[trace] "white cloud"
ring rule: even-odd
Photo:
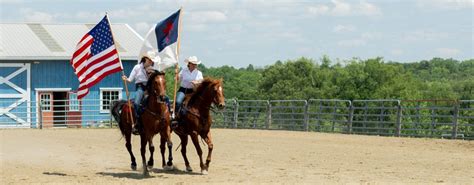
[[[151,13],[154,11],[149,12],[141,11],[137,11],[137,9],[135,8],[133,9],[123,9],[113,10],[107,13],[112,17],[113,15],[114,19],[125,19],[131,17],[135,17],[148,16],[152,17],[155,15]]]
[[[351,39],[349,40],[342,40],[337,42],[338,47],[339,46],[346,47],[354,47],[365,46],[367,44],[365,40],[361,39]]]
[[[208,27],[207,25],[203,24],[190,24],[190,25],[185,27],[189,28],[190,31],[201,32],[206,31]]]
[[[89,12],[84,11],[80,11],[75,14],[75,18],[82,21],[86,22],[90,22],[94,20],[94,21],[102,18],[105,14],[106,13]],[[108,17],[110,17],[109,15]]]
[[[444,10],[451,10],[468,9],[472,9],[474,6],[474,1],[472,0],[417,0],[417,6],[422,9],[430,8],[434,8]]]
[[[436,51],[438,55],[439,53],[440,57],[454,57],[462,53],[459,49],[451,48],[437,48]]]
[[[134,26],[135,29],[139,34],[144,35],[151,29],[152,25],[146,22],[138,22],[140,23],[136,23]]]
[[[24,3],[24,0],[2,0],[1,3],[4,4],[13,4]]]
[[[338,25],[334,27],[333,30],[334,32],[339,33],[343,33],[352,32],[356,30],[356,28],[352,25]]]
[[[329,7],[325,5],[318,5],[316,6],[311,6],[307,7],[307,11],[311,14],[318,15],[324,15],[328,13],[329,11]]]
[[[223,12],[219,11],[195,11],[197,12],[192,12],[190,13],[190,17],[191,23],[208,23],[223,22],[227,20],[229,18]]]
[[[361,34],[361,38],[365,40],[379,40],[383,38],[383,34],[379,32],[366,32]]]
[[[415,41],[434,41],[448,38],[448,34],[447,33],[443,33],[431,30],[414,30],[416,31],[412,31],[404,33],[402,37],[403,40],[412,42]]]
[[[21,10],[20,8],[20,13],[23,15],[24,19],[24,21],[28,22],[47,23],[53,22],[54,18],[54,15],[48,13],[32,10],[34,9],[26,8],[22,8]]]
[[[381,15],[382,13],[380,9],[376,6],[372,4],[368,3],[364,1],[362,1],[357,7],[358,10],[357,10],[360,14],[369,16],[376,15]]]
[[[370,16],[382,15],[382,12],[379,7],[371,3],[369,3],[365,1],[359,1],[359,3],[349,3],[342,0],[331,0],[331,6],[320,4],[307,7],[306,9],[309,14],[315,15],[319,15],[342,16],[351,16],[355,15]]]
[[[379,40],[383,38],[383,34],[378,32],[365,32],[360,35],[360,36],[353,39],[344,40],[340,40],[337,44],[338,46],[349,47],[358,47],[367,45],[367,43],[368,43],[375,40]]]
[[[342,16],[349,15],[351,12],[351,5],[340,0],[333,0],[331,1],[334,5],[334,8],[331,10],[331,14],[337,16]]]
[[[396,56],[400,56],[405,53],[404,52],[404,51],[400,49],[393,49],[389,52],[393,55]]]

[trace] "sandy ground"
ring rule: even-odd
[[[129,168],[130,160],[118,129],[49,129],[43,130],[21,129],[19,130],[0,130],[0,165],[1,169],[0,184],[27,184],[34,183],[75,184],[79,183],[92,184],[178,184],[212,183],[217,184],[242,183],[247,184],[330,184],[353,183],[360,184],[413,183],[474,184],[474,141],[468,141],[385,137],[280,131],[213,129],[215,147],[208,175],[200,175],[197,155],[193,145],[188,145],[188,153],[194,172],[190,173],[184,172],[184,164],[180,151],[174,152],[174,164],[176,169],[172,171],[163,171],[160,165],[155,165],[147,179],[142,176],[141,161],[139,154],[139,137],[133,137],[133,150],[137,158],[138,170],[134,171]],[[155,152],[155,164],[161,164],[159,152]],[[178,147],[178,137],[173,134],[174,148]],[[155,137],[155,143],[159,142],[159,137]]]

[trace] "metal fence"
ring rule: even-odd
[[[57,100],[46,102],[38,102],[34,101],[28,102],[14,103],[14,100],[0,100],[0,106],[13,105],[11,110],[7,112],[0,112],[0,128],[40,128],[38,129],[47,128],[76,128],[99,127],[112,127],[114,123],[110,114],[109,108],[110,106],[110,102],[90,99],[86,100],[83,100],[74,104],[67,100]]]
[[[226,101],[226,107],[219,111],[213,110],[213,127],[224,128],[267,129],[324,132],[394,136],[474,139],[474,100],[462,100],[458,101],[448,100],[337,100],[320,99],[300,100],[239,100],[231,99]],[[53,101],[48,104],[40,102],[28,102],[16,103],[12,110],[11,103],[0,99],[0,106],[6,107],[10,106],[7,113],[5,108],[0,109],[0,128],[15,127],[40,128],[61,127],[111,127],[116,125],[109,112],[109,102],[97,100],[83,100],[73,105],[67,101]]]

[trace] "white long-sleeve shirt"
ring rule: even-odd
[[[188,88],[193,88],[193,84],[191,82],[196,80],[197,81],[202,80],[203,78],[202,72],[196,69],[195,68],[192,72],[187,68],[185,68],[180,71],[179,75],[181,83],[181,87]]]
[[[128,76],[128,81],[132,82],[135,81],[135,84],[140,83],[146,83],[148,80],[147,76],[146,71],[144,68],[143,63],[142,63],[135,65],[131,72],[129,78]]]

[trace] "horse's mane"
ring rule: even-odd
[[[219,82],[220,81],[210,78],[206,77],[200,84],[196,89],[191,95],[188,104],[189,106],[193,105],[195,101],[201,97],[203,93],[207,88],[208,87]]]
[[[148,93],[152,93],[153,91],[153,82],[156,76],[161,75],[163,75],[164,77],[165,73],[166,72],[162,72],[155,70],[150,76],[148,81],[147,82],[146,88],[148,92]]]

